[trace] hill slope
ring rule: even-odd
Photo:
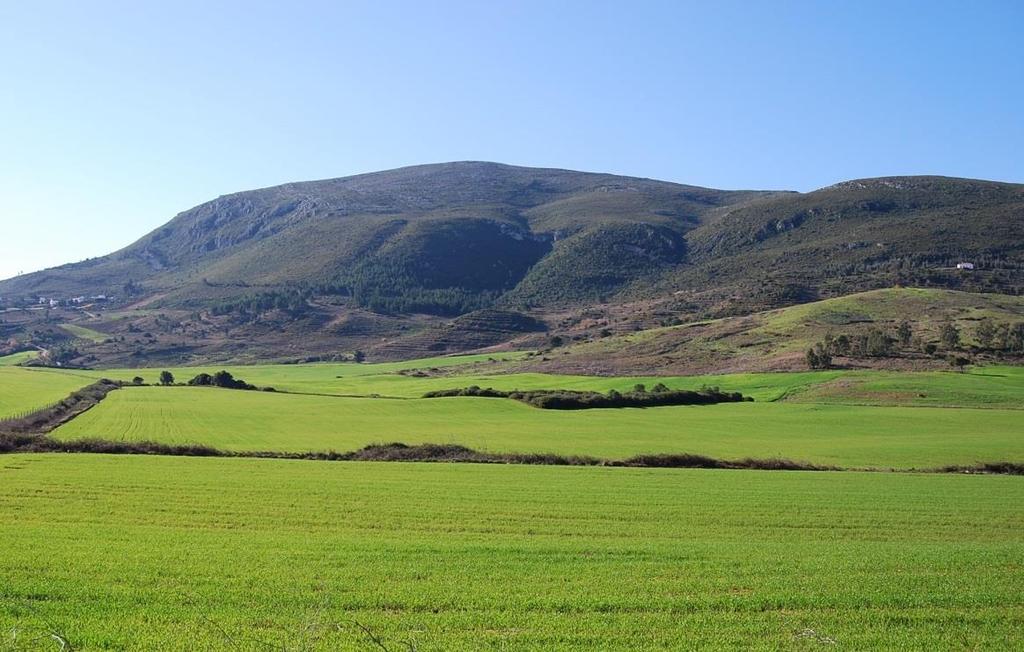
[[[653,271],[667,269],[686,258],[683,234],[697,226],[710,210],[748,199],[758,193],[719,191],[664,182],[608,175],[469,162],[414,167],[338,179],[291,184],[224,196],[178,215],[169,223],[115,254],[0,282],[0,294],[70,295],[100,292],[121,295],[130,280],[136,296],[159,295],[165,306],[198,305],[271,288],[314,283],[324,291],[353,296],[361,306],[391,312],[422,312],[453,315],[489,306],[498,296],[528,281],[518,295],[523,301],[578,300],[617,292],[623,285]],[[566,268],[574,269],[577,279],[566,278]],[[542,263],[549,256],[560,264]]]
[[[941,346],[932,356],[921,352],[925,344],[938,342],[941,326],[947,322],[960,329],[964,350],[976,344],[974,333],[982,318],[997,324],[1024,323],[1024,297],[933,289],[898,288],[871,291],[748,315],[723,318],[575,342],[515,366],[519,370],[590,374],[642,374],[654,369],[663,374],[692,374],[806,369],[805,351],[828,335],[855,338],[876,329],[895,339],[899,323],[906,320],[912,329],[912,343],[902,347],[895,345],[892,356],[869,356],[835,360],[838,366],[882,368],[950,368]]]
[[[659,287],[698,293],[710,287],[725,298],[738,292],[750,296],[747,307],[768,308],[781,302],[795,302],[896,285],[930,286],[1019,294],[1024,291],[1024,185],[938,177],[895,177],[850,181],[805,194],[790,194],[756,199],[718,211],[687,235],[690,263],[675,270]],[[971,274],[954,269],[960,261],[973,262],[978,268]]]
[[[614,175],[464,162],[413,167],[337,179],[296,183],[224,196],[189,210],[129,246],[107,256],[0,281],[0,308],[33,304],[39,296],[58,299],[103,294],[116,299],[83,312],[77,304],[51,316],[40,310],[9,314],[0,323],[0,334],[10,350],[30,344],[50,348],[68,334],[54,325],[69,322],[97,331],[94,343],[79,341],[79,348],[112,362],[206,359],[335,357],[361,351],[382,358],[466,350],[513,341],[529,346],[541,341],[546,327],[554,334],[577,329],[620,332],[750,313],[872,289],[904,285],[1011,294],[1024,294],[1024,185],[938,177],[901,177],[847,182],[809,193],[726,191]],[[954,269],[960,260],[977,264],[972,273]]]

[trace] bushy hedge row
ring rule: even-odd
[[[258,389],[257,386],[248,383],[241,379],[234,378],[232,374],[225,370],[221,370],[212,375],[207,373],[201,373],[189,380],[187,385],[194,386],[212,386],[231,389],[252,390]]]
[[[592,391],[550,390],[507,391],[471,386],[466,388],[431,391],[425,394],[424,398],[468,396],[475,397],[507,398],[520,401],[538,408],[568,410],[602,408],[635,408],[680,405],[706,405],[719,403],[753,401],[738,392],[723,392],[715,387],[702,389],[698,391],[664,389],[660,391],[646,391],[640,388],[627,392],[612,390],[605,394]]]

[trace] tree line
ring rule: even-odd
[[[717,387],[705,387],[697,391],[672,389],[659,382],[649,392],[643,384],[636,384],[631,391],[623,392],[613,389],[604,394],[593,391],[559,390],[516,390],[508,391],[472,386],[459,389],[437,390],[424,394],[424,398],[452,397],[461,396],[500,398],[507,398],[520,401],[532,406],[544,409],[574,410],[600,408],[638,408],[677,405],[706,405],[718,403],[752,401],[738,392],[723,392]]]
[[[198,374],[189,380],[185,384],[189,386],[209,386],[229,389],[248,390],[256,390],[260,388],[239,378],[235,378],[232,373],[225,370],[221,370],[213,374],[203,372]],[[159,384],[163,386],[172,386],[176,384],[174,374],[167,370],[162,370],[159,376]],[[145,385],[144,380],[141,376],[137,376],[132,379],[133,385]],[[262,391],[277,391],[272,387],[263,387]]]
[[[961,330],[953,322],[945,322],[940,326],[938,342],[926,341],[916,335],[910,322],[905,320],[900,322],[894,332],[888,332],[876,327],[854,335],[826,333],[823,339],[812,346],[806,353],[807,365],[813,369],[826,369],[832,366],[834,357],[871,358],[899,357],[916,353],[932,356],[943,352],[947,355],[951,365],[962,368],[971,362],[963,353],[987,353],[997,355],[1015,355],[1024,354],[1024,322],[1012,323],[998,323],[989,318],[983,318],[978,321],[973,333],[977,346],[965,347]]]

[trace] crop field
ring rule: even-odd
[[[68,323],[69,324],[62,324],[61,328],[78,338],[87,340],[93,342],[103,342],[110,337],[109,335],[81,325]]]
[[[971,373],[929,372],[904,373],[862,372],[840,374],[831,380],[803,387],[793,398],[801,402],[876,405],[901,405],[955,407],[997,407],[1024,409],[1024,367],[990,366],[972,369]]]
[[[293,452],[355,449],[373,443],[455,443],[493,452],[545,452],[619,458],[642,453],[692,453],[723,457],[781,457],[846,467],[918,468],[1024,458],[1024,369],[1017,367],[978,367],[968,373],[852,371],[761,373],[684,377],[603,377],[497,372],[516,358],[496,361],[488,356],[464,356],[382,364],[324,364],[227,367],[244,380],[281,390],[273,393],[182,387],[126,387],[54,432],[63,439],[94,438],[212,445],[231,450],[275,450]],[[474,385],[504,389],[630,390],[637,382],[651,387],[658,382],[689,390],[712,384],[753,397],[756,403],[567,412],[539,409],[506,399],[467,398],[421,399],[426,391]],[[157,380],[159,369],[69,370],[0,366],[0,418],[47,405],[98,378]],[[172,369],[179,383],[218,366]]]
[[[324,363],[281,365],[212,365],[200,367],[168,368],[181,383],[202,372],[211,373],[223,368],[251,383],[290,392],[358,396],[417,398],[430,391],[475,385],[503,390],[560,389],[606,391],[613,389],[625,392],[638,383],[651,387],[660,382],[679,389],[698,389],[705,385],[741,392],[759,401],[797,401],[872,405],[1024,408],[1024,368],[1007,366],[976,367],[967,372],[896,372],[861,370],[842,370],[686,376],[593,376],[514,372],[515,354],[502,354],[493,358],[485,355],[457,356],[378,364]],[[86,377],[88,382],[102,377],[127,381],[138,375],[149,383],[157,383],[161,368],[138,369],[71,370],[61,371]]]
[[[782,648],[916,649],[925,648],[1015,649],[1024,645],[1024,484],[1019,477],[937,473],[731,471],[469,464],[341,462],[50,453],[0,455],[0,629],[12,650],[64,644],[75,650],[136,649],[341,650]],[[179,386],[125,386],[52,432],[56,439],[98,438],[210,445],[232,451],[350,451],[372,443],[455,443],[490,452],[544,452],[618,459],[641,453],[693,453],[728,459],[779,457],[856,469],[922,469],[979,462],[1024,461],[1024,368],[990,366],[955,372],[838,371],[679,377],[602,377],[515,373],[515,355],[438,358],[400,363],[227,366],[235,375],[278,392]],[[638,409],[543,410],[509,399],[464,397],[424,399],[426,391],[475,385],[507,389],[623,390],[660,382],[679,389],[715,385],[752,396],[756,402]],[[78,370],[0,366],[0,416],[51,403],[98,378],[157,380],[160,369]],[[222,367],[171,368],[179,382]]]
[[[7,366],[15,366],[36,358],[39,354],[35,351],[25,351],[0,357],[0,367]]]
[[[173,443],[202,443],[233,450],[345,451],[373,443],[456,443],[483,450],[507,452],[547,452],[613,457],[656,452],[685,452],[724,457],[788,457],[806,461],[856,467],[929,467],[947,464],[1024,459],[1024,412],[1017,410],[873,407],[776,403],[750,403],[649,408],[572,411],[542,410],[513,400],[484,398],[380,399],[280,394],[199,387],[131,387],[111,393],[101,404],[54,431],[56,437],[66,439],[93,437]]]
[[[11,417],[44,407],[62,399],[72,392],[89,383],[89,379],[83,379],[80,375],[63,373],[55,370],[39,371],[0,364],[0,419]]]
[[[0,544],[4,582],[0,592],[0,630],[25,640],[55,632],[77,649],[374,649],[366,630],[391,649],[568,648],[690,648],[703,646],[812,649],[833,643],[846,649],[943,648],[1010,649],[1024,645],[1024,482],[995,476],[676,470],[47,455],[0,457]]]

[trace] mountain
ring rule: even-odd
[[[684,233],[699,225],[710,210],[744,201],[764,193],[718,191],[651,180],[559,170],[521,168],[490,163],[465,162],[420,166],[331,180],[296,183],[220,197],[185,212],[128,247],[111,255],[0,282],[0,294],[70,295],[88,293],[122,294],[128,282],[137,296],[160,295],[161,306],[204,306],[213,301],[252,293],[251,288],[279,288],[300,284],[319,284],[326,290],[354,295],[360,305],[388,312],[414,311],[453,315],[484,306],[515,289],[513,303],[589,300],[614,293],[630,282],[680,263],[686,256]]]
[[[695,290],[711,287],[724,296],[739,291],[749,297],[744,307],[768,308],[778,305],[897,285],[928,286],[1017,294],[1024,292],[1024,185],[939,177],[892,177],[849,181],[808,193],[760,198],[718,211],[687,235],[691,264],[672,271],[661,288]],[[965,274],[955,268],[959,262],[973,262],[976,273]]]
[[[404,168],[331,180],[296,183],[223,196],[189,210],[125,248],[110,255],[0,281],[0,306],[25,306],[38,300],[104,295],[114,299],[86,314],[66,312],[38,323],[39,312],[9,315],[2,333],[12,346],[59,344],[66,329],[54,328],[54,322],[71,322],[98,332],[91,344],[77,342],[99,360],[137,363],[197,359],[269,359],[337,356],[346,351],[391,358],[515,343],[525,346],[562,332],[644,329],[674,323],[744,314],[880,288],[907,285],[1014,294],[1024,293],[1024,185],[940,177],[896,177],[846,182],[808,193],[769,191],[725,191],[622,176],[473,162],[462,162]],[[955,269],[964,260],[977,265],[971,273]]]

